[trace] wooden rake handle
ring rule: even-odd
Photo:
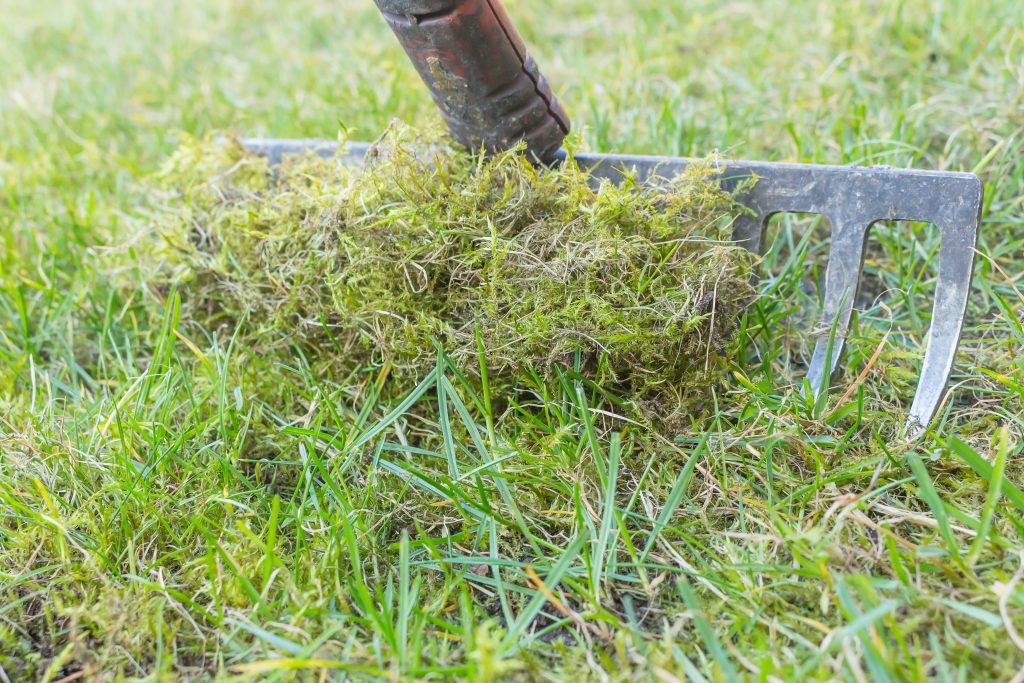
[[[482,147],[490,153],[505,150],[525,139],[528,153],[539,163],[551,163],[570,127],[569,119],[548,86],[499,0],[374,0],[432,94],[453,136],[462,144],[473,150]]]

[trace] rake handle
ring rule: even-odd
[[[489,153],[506,150],[524,139],[529,153],[538,163],[550,163],[569,130],[569,119],[548,86],[499,0],[375,0],[380,11],[406,51],[432,96],[455,139],[470,149],[485,148]]]

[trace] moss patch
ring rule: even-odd
[[[707,396],[703,388],[721,374],[742,306],[750,299],[750,257],[726,239],[735,206],[701,169],[654,188],[591,182],[573,163],[557,169],[535,169],[516,150],[484,160],[459,150],[442,136],[395,124],[375,143],[364,167],[351,167],[332,159],[296,156],[274,170],[236,144],[190,141],[175,154],[160,176],[170,194],[161,223],[161,280],[178,286],[187,300],[186,315],[207,328],[241,325],[250,345],[269,351],[299,344],[339,372],[369,365],[387,366],[394,376],[414,379],[434,366],[439,343],[466,372],[477,369],[481,343],[495,376],[512,382],[530,372],[547,378],[556,366],[573,368],[661,416],[693,408]]]

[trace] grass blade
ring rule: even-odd
[[[1004,427],[999,431],[996,457],[988,492],[983,506],[978,533],[968,551],[966,559],[968,565],[973,566],[983,550],[991,529],[992,522],[1001,493],[1004,480],[1004,476],[1007,459],[1010,448],[1008,430]]]
[[[915,452],[908,452],[906,457],[919,487],[918,494],[930,508],[937,524],[948,553],[959,562],[960,556],[959,546],[950,524],[944,505],[923,462]]]
[[[528,604],[520,613],[517,619],[509,628],[502,643],[508,653],[513,652],[526,644],[524,636],[526,630],[540,612],[546,602],[547,598],[542,591],[537,590]],[[543,580],[548,589],[553,591],[572,566],[588,538],[587,532],[580,532],[563,551],[557,561]]]
[[[991,484],[994,479],[995,471],[992,465],[988,462],[971,447],[956,436],[949,438],[946,443],[949,450],[964,462],[987,482]],[[1019,511],[1024,512],[1024,492],[1010,481],[1003,477],[1000,487],[1001,492]]]
[[[593,549],[591,564],[592,570],[591,590],[595,596],[600,596],[603,583],[602,575],[615,520],[615,494],[619,471],[621,448],[621,434],[616,432],[612,434],[611,442],[609,448],[609,460],[603,494],[602,507],[602,517],[597,539]]]
[[[687,580],[683,579],[677,583],[677,589],[692,617],[694,625],[712,658],[718,665],[724,679],[731,682],[740,680],[727,653],[717,637],[698,600]]]

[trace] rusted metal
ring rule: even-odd
[[[570,127],[568,117],[552,93],[499,0],[375,0],[385,19],[398,38],[432,95],[455,139],[471,149],[484,148],[491,152],[507,149],[525,139],[529,155],[542,164],[552,161]]]

